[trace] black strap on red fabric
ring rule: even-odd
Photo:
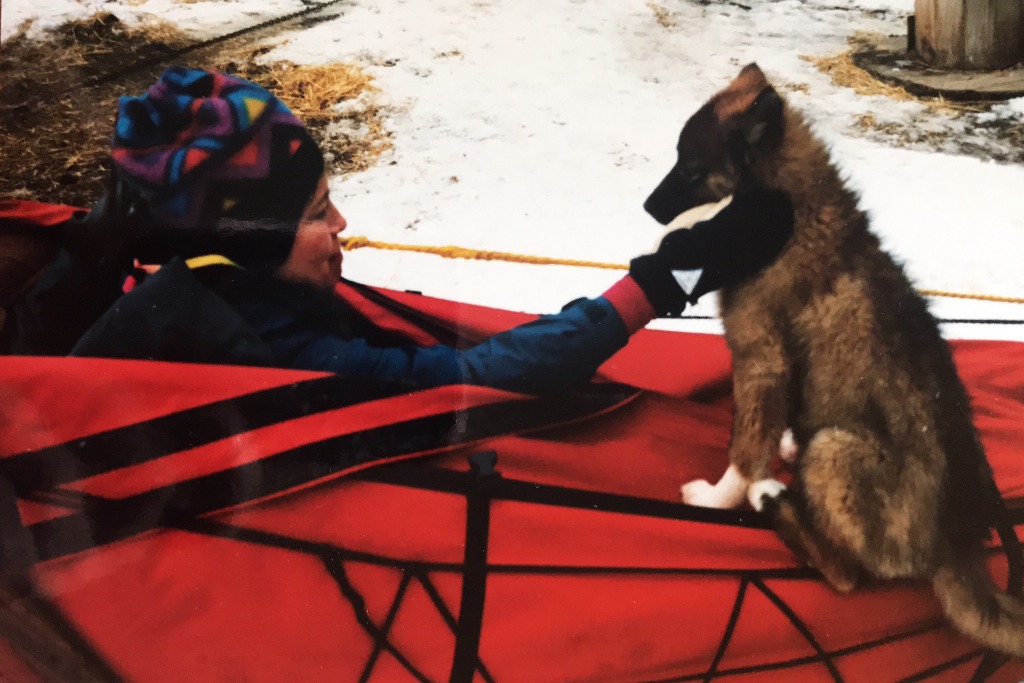
[[[326,559],[335,558],[396,569],[422,586],[449,631],[458,637],[459,623],[430,579],[433,573],[463,572],[466,563],[429,562],[380,556],[250,528],[236,526],[205,519],[195,519],[180,527],[190,531],[255,544],[284,549]],[[739,570],[678,567],[579,566],[502,565],[487,563],[487,575],[515,575],[538,576],[565,575],[673,575],[681,577],[707,574],[736,577],[737,585],[746,584],[747,591],[738,591],[732,613],[738,615],[742,608],[745,596],[755,593],[782,600],[771,588],[773,580],[812,579],[817,575],[806,567],[787,570]],[[662,679],[648,683],[677,683],[719,680],[746,674],[770,673],[784,678],[788,672],[811,665],[823,666],[825,675],[834,680],[836,668],[827,663],[841,663],[843,658],[874,649],[891,646],[947,628],[945,619],[936,618],[903,631],[856,643],[834,650],[824,650],[819,644],[814,654],[738,667],[710,668],[704,672]],[[441,479],[430,478],[431,484],[425,487],[416,481],[415,470],[430,471],[434,468],[396,463],[358,474],[363,478],[430,490],[438,490],[467,498],[475,485],[473,472],[450,471]],[[982,657],[982,652],[977,649],[927,668],[908,677],[905,683],[928,680]],[[792,609],[781,610],[786,618],[817,642],[810,630]],[[382,626],[364,625],[369,636],[376,642],[377,637],[388,638],[386,621]],[[477,672],[482,680],[492,683],[495,679],[481,661],[478,652]],[[718,651],[724,653],[734,630],[726,627]],[[355,610],[364,603],[361,597],[343,591]],[[501,489],[506,480],[501,477],[493,482],[493,489]],[[397,610],[403,596],[396,595],[391,610]],[[555,498],[544,496],[545,504],[557,504]],[[418,671],[402,664],[415,679]],[[499,497],[491,490],[488,497],[492,503]],[[375,476],[385,470],[393,470],[389,476]],[[691,506],[674,504],[675,508],[686,510]],[[389,653],[397,644],[383,646]],[[685,520],[690,518],[684,514],[675,516]]]
[[[174,412],[167,415],[99,432],[91,435],[0,459],[0,474],[6,475],[22,497],[70,482],[148,461],[267,426],[361,403],[409,393],[408,387],[382,383],[370,383],[332,375],[271,388]]]
[[[570,422],[604,412],[634,395],[611,390],[565,396],[516,398],[392,422],[288,449],[232,468],[156,487],[125,498],[109,499],[63,489],[58,485],[172,453],[186,445],[189,449],[261,425],[274,423],[294,410],[263,400],[262,392],[176,414],[36,452],[15,456],[0,464],[0,473],[7,473],[17,489],[33,499],[74,508],[77,512],[29,526],[40,561],[48,560],[115,541],[168,524],[177,524],[194,517],[300,487],[377,461],[451,449],[488,438]],[[196,426],[185,444],[171,434],[170,427],[185,419]],[[233,420],[190,421],[210,407],[209,417],[229,413]],[[338,406],[338,399],[327,399],[317,407]],[[305,383],[289,387],[297,392]],[[147,425],[153,425],[156,432],[147,432]]]
[[[30,572],[36,561],[36,556],[31,534],[23,526],[14,488],[6,477],[0,476],[0,572],[14,582],[27,586],[30,585]]]
[[[718,509],[693,506],[641,497],[544,484],[502,477],[489,484],[489,493],[492,500],[520,502],[678,520],[693,521],[748,528],[771,529],[771,523],[761,514],[745,509]],[[353,478],[441,492],[461,494],[465,492],[465,474],[451,470],[404,463],[394,463],[352,474]]]
[[[492,451],[473,455],[469,459],[471,471],[471,482],[466,494],[467,502],[464,565],[458,626],[452,666],[449,679],[450,683],[472,683],[479,660],[479,646],[482,630],[488,570],[487,553],[490,529],[491,489],[502,476],[496,469],[497,454]]]
[[[488,507],[497,500],[529,503],[688,521],[770,530],[770,521],[758,513],[739,510],[717,510],[628,496],[495,477],[486,483],[486,502]],[[875,647],[880,647],[944,628],[945,620],[937,619],[902,633],[828,652],[819,643],[809,627],[765,582],[772,580],[811,579],[818,576],[812,569],[801,567],[785,570],[737,571],[738,591],[730,622],[738,618],[746,594],[754,590],[771,600],[816,652],[813,656],[739,669],[719,669],[720,663],[734,630],[728,626],[709,669],[703,674],[663,680],[656,683],[716,680],[720,677],[763,671],[784,671],[788,668],[816,663],[824,666],[826,676],[835,682],[843,680],[836,662],[840,658]],[[472,475],[462,472],[402,463],[394,463],[355,474],[356,478],[378,482],[471,497],[475,483]],[[484,578],[464,579],[463,588],[473,587],[470,596],[478,605],[483,605],[486,576],[492,573],[510,574],[521,573],[584,575],[588,573],[658,573],[650,568],[610,567],[506,566],[486,564],[486,545],[476,541],[477,557],[470,559],[469,524],[467,520],[466,571],[482,560],[486,566],[473,568]],[[976,659],[980,660],[973,682],[985,681],[1006,663],[1007,658],[973,649],[967,654],[936,665],[907,678],[906,683],[926,680]],[[1024,509],[1003,516],[1010,538],[1016,539],[1013,523],[1024,523]],[[459,676],[472,675],[474,661],[466,653],[460,661]],[[704,573],[699,569],[673,568],[664,572],[682,575]],[[487,525],[482,515],[476,523],[476,534]],[[472,679],[456,678],[454,666],[451,681]],[[1007,554],[1014,563],[1011,549]],[[717,574],[723,570],[709,570]]]

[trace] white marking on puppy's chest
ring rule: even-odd
[[[732,195],[730,195],[716,203],[711,203],[695,206],[680,214],[666,226],[666,232],[682,228],[692,228],[696,223],[709,220],[716,215],[730,203],[732,199]]]

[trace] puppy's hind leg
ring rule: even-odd
[[[822,534],[856,560],[871,577],[885,579],[925,577],[935,562],[937,530],[940,526],[939,509],[942,481],[941,469],[931,465],[927,455],[912,452],[892,453],[874,435],[835,428],[824,428],[814,435],[801,455],[799,469],[808,515]]]
[[[797,494],[790,490],[783,490],[778,496],[762,496],[761,501],[762,510],[772,519],[774,529],[786,546],[805,563],[820,572],[825,580],[838,592],[847,593],[853,590],[860,584],[863,574],[861,567],[850,555],[830,542],[811,525],[805,508],[798,499]]]

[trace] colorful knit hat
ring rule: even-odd
[[[282,263],[290,252],[299,219],[325,168],[322,153],[303,125],[277,97],[254,83],[218,72],[172,66],[142,97],[121,97],[112,145],[112,156],[117,176],[142,198],[147,215],[140,223],[139,258],[161,262],[171,257],[218,253],[247,266],[273,266]]]

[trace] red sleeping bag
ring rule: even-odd
[[[681,505],[678,486],[694,477],[715,478],[724,471],[731,423],[730,359],[720,336],[644,331],[601,369],[601,383],[572,395],[539,398],[465,385],[409,393],[310,372],[93,359],[0,357],[0,472],[12,482],[38,557],[32,576],[88,644],[116,673],[131,681],[871,681],[968,681],[979,669],[993,681],[1024,680],[1024,663],[991,657],[947,626],[928,587],[907,582],[884,583],[841,597],[798,561],[750,510],[716,511]],[[952,345],[1000,488],[1012,509],[1024,500],[1024,345],[970,340]],[[526,321],[530,316],[396,293],[340,286],[360,312],[422,343],[455,335],[474,338]],[[991,572],[1005,583],[1008,561],[993,547]]]

